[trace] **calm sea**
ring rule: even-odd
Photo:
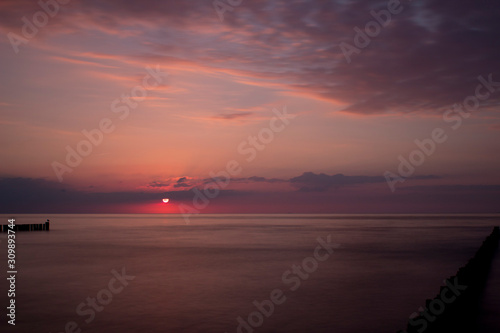
[[[452,275],[472,257],[494,225],[500,225],[500,216],[352,215],[201,215],[192,217],[189,225],[177,215],[0,215],[3,225],[13,216],[18,224],[44,222],[47,217],[51,219],[51,231],[17,233],[16,327],[7,324],[7,235],[0,233],[0,271],[3,278],[0,284],[1,326],[2,332],[169,332],[291,332],[386,333],[405,328],[409,316],[437,293],[444,279]],[[500,332],[500,258],[497,254],[484,298],[478,332]],[[329,250],[319,247],[318,238],[340,246]]]

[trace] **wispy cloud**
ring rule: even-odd
[[[316,174],[312,172],[305,172],[301,175],[290,179],[290,182],[302,192],[320,192],[325,191],[331,188],[336,188],[355,185],[366,184],[385,183],[386,179],[380,176],[347,176],[342,174],[328,175],[323,173],[319,174]],[[434,175],[423,175],[412,177],[412,179],[419,180],[427,180],[440,179],[441,177]]]
[[[168,182],[157,181],[153,181],[147,185],[148,187],[157,188],[161,188],[170,186],[170,183]]]
[[[57,25],[72,26],[79,22],[76,32],[81,35],[95,30],[109,36],[118,36],[140,46],[139,51],[125,50],[120,57],[155,60],[161,59],[164,63],[186,64],[185,70],[191,68],[209,73],[225,73],[236,81],[259,85],[272,84],[274,88],[285,92],[292,91],[337,104],[345,104],[344,111],[359,114],[425,112],[459,101],[469,94],[478,75],[492,73],[500,80],[500,74],[497,69],[498,50],[490,47],[497,42],[500,29],[498,8],[486,2],[422,2],[405,4],[405,10],[395,18],[356,60],[353,64],[346,64],[339,46],[341,42],[352,42],[355,26],[362,26],[371,18],[370,11],[383,8],[387,1],[325,2],[320,0],[303,2],[274,1],[272,11],[266,1],[253,1],[245,4],[245,15],[231,15],[221,25],[214,13],[209,1],[195,1],[190,3],[145,1],[139,6],[133,1],[111,2],[86,1],[85,3],[73,2],[58,15]],[[3,2],[0,22],[4,29],[20,30],[20,18],[40,9],[34,2],[25,0]],[[247,115],[231,113],[216,115],[217,119],[230,120]],[[47,38],[52,34],[65,34],[56,28],[45,27]],[[496,96],[490,102],[498,105],[500,99]],[[88,61],[83,59],[78,61],[83,65]]]
[[[229,113],[219,114],[212,117],[212,118],[216,119],[227,120],[232,120],[236,119],[243,118],[250,116],[254,113],[250,112],[240,112],[238,113]]]
[[[172,186],[175,188],[188,188],[193,186],[188,182],[187,177],[182,177],[177,180],[177,182]]]
[[[211,206],[210,212],[272,212],[279,213],[294,212],[351,213],[374,212],[442,212],[446,213],[481,212],[498,212],[498,201],[500,197],[500,185],[428,185],[401,187],[396,197],[383,186],[372,187],[368,190],[363,186],[348,186],[344,184],[368,185],[379,180],[356,177],[316,175],[331,182],[343,184],[342,191],[307,192],[292,190],[285,192],[281,191],[223,190]],[[21,213],[114,213],[123,212],[135,205],[161,204],[161,199],[166,196],[171,199],[170,204],[175,206],[181,203],[191,203],[194,193],[189,189],[160,192],[156,189],[149,191],[139,190],[102,192],[80,190],[43,179],[18,177],[16,178],[0,178],[0,186],[4,189],[0,194],[0,212],[4,214]],[[314,178],[313,182],[317,183],[319,178]],[[90,184],[87,189],[94,190]],[[265,204],[273,201],[273,205]],[[312,176],[306,174],[307,179]]]
[[[305,172],[300,176],[289,179],[293,185],[298,187],[300,191],[306,192],[317,191],[324,191],[332,187],[338,187],[357,184],[378,183],[384,183],[386,178],[378,176],[346,176],[342,174],[330,175],[322,174],[316,174],[312,172]]]

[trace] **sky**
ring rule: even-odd
[[[500,213],[500,65],[500,8],[496,1],[396,1],[305,0],[301,1],[237,0],[142,1],[6,0],[0,1],[0,213],[8,213]]]

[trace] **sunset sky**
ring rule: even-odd
[[[275,1],[268,0],[113,1],[41,0],[1,0],[0,5],[0,139],[0,213],[178,213],[190,207],[197,213],[500,213],[500,8],[497,1],[351,1],[347,0]]]

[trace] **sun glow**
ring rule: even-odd
[[[169,201],[169,199],[167,198],[165,198],[161,200],[165,203],[168,203]]]

